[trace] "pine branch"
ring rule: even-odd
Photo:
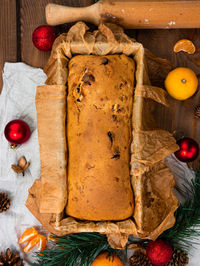
[[[175,213],[175,217],[176,221],[174,226],[163,233],[160,237],[165,239],[171,244],[175,247],[181,249],[183,248],[188,251],[192,247],[196,244],[198,244],[198,237],[200,237],[200,171],[197,170],[195,180],[192,180],[190,186],[185,187],[186,191],[186,196],[189,197],[184,204],[179,206],[179,207]],[[193,195],[191,196],[188,195]]]
[[[98,254],[104,251],[108,251],[109,256],[116,254],[117,250],[111,248],[107,241],[107,236],[97,233],[75,233],[77,234],[72,234],[65,236],[52,236],[52,242],[53,248],[49,249],[46,249],[42,252],[36,253],[37,262],[32,265],[38,265],[43,266],[41,265],[52,266],[78,266],[76,265],[85,266],[89,266]]]

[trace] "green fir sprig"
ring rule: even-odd
[[[97,233],[76,233],[68,235],[59,237],[60,236],[52,236],[51,245],[52,243],[52,248],[48,248],[41,252],[37,252],[36,255],[37,262],[31,265],[38,265],[43,266],[41,265],[50,266],[89,266],[96,257],[99,254],[103,251],[107,251],[109,257],[110,255],[112,260],[112,255],[116,254],[117,250],[111,248],[107,241],[107,236]]]
[[[179,206],[175,213],[175,217],[176,221],[174,226],[163,233],[160,238],[167,240],[170,244],[176,248],[180,249],[184,249],[188,251],[193,247],[195,247],[195,244],[199,244],[200,230],[200,169],[196,173],[195,179],[191,181],[191,183],[187,182],[187,186],[185,186],[185,192],[182,192],[186,199],[185,203]]]

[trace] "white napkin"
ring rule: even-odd
[[[14,250],[22,251],[24,246],[18,244],[18,240],[24,230],[33,226],[38,228],[41,232],[42,228],[40,224],[24,205],[28,195],[28,190],[36,179],[40,178],[40,158],[37,131],[35,100],[36,86],[44,84],[46,77],[42,69],[33,68],[22,63],[5,63],[3,75],[3,89],[0,98],[0,192],[6,192],[11,200],[11,205],[8,211],[0,214],[0,251],[4,252],[9,247]],[[4,129],[7,123],[14,119],[21,119],[28,123],[32,132],[29,140],[22,145],[18,146],[15,150],[11,149],[9,144],[4,135]],[[22,156],[26,156],[27,161],[30,161],[30,166],[26,172],[24,177],[20,174],[16,174],[11,168],[11,164],[17,164],[18,159]],[[30,258],[30,254],[24,258],[28,261]],[[21,256],[26,255],[21,252]]]
[[[28,190],[36,179],[40,179],[40,158],[38,141],[35,99],[36,87],[44,84],[46,77],[42,69],[33,68],[23,63],[5,63],[3,75],[3,89],[0,98],[0,192],[6,192],[11,200],[11,205],[8,211],[0,214],[0,251],[4,252],[8,247],[14,250],[20,251],[21,255],[25,260],[25,265],[29,265],[33,260],[32,253],[26,255],[23,251],[24,246],[18,244],[18,239],[25,230],[33,226],[37,228],[40,232],[45,234],[46,232],[41,225],[25,206],[25,202],[28,195]],[[7,123],[14,119],[21,119],[28,123],[32,133],[30,138],[25,144],[18,146],[15,150],[11,149],[9,144],[4,136],[4,129]],[[184,178],[191,180],[194,176],[194,172],[188,168],[187,164],[179,162],[173,154],[166,159],[166,163],[175,175],[176,184],[183,189],[182,185]],[[24,177],[20,174],[16,174],[11,168],[11,164],[16,164],[18,160],[21,156],[25,156],[27,160],[31,163]],[[191,250],[190,262],[189,266],[196,266],[200,265],[200,245],[197,249]],[[134,253],[131,249],[128,253],[129,257]],[[182,200],[177,191],[175,190],[176,195]],[[128,261],[124,264],[128,266]]]

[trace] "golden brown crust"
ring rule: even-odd
[[[68,202],[66,210],[67,214],[80,219],[91,220],[122,220],[130,217],[133,213],[133,194],[130,181],[130,146],[132,139],[132,130],[131,126],[133,97],[134,77],[134,72],[135,68],[133,59],[123,55],[96,56],[90,55],[75,56],[69,63],[68,91],[67,106],[68,110],[67,121],[67,134],[69,151],[68,172]]]

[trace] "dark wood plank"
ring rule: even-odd
[[[92,4],[94,0],[39,0],[41,1],[35,0],[20,0],[21,10],[20,8],[21,20],[21,57],[22,61],[30,65],[35,67],[39,67],[43,68],[49,57],[50,52],[42,52],[35,48],[32,42],[32,33],[36,27],[46,24],[45,15],[45,8],[46,4],[51,3],[61,4],[65,5],[74,6],[86,6]],[[69,27],[64,25],[57,29],[57,31],[61,32]]]
[[[1,37],[0,46],[0,70],[1,74],[4,64],[5,61],[12,62],[16,62],[17,60],[17,36],[16,15],[16,0],[1,0],[0,9],[0,33]],[[0,76],[0,93],[2,89],[2,74]]]
[[[200,67],[199,67],[191,61],[194,58],[200,58],[200,54],[190,55],[186,53],[182,52],[176,53],[173,52],[173,47],[176,42],[181,39],[189,39],[193,41],[197,49],[200,47],[200,43],[199,30],[194,29],[166,30],[139,30],[137,33],[137,41],[141,42],[144,46],[150,50],[159,57],[165,58],[172,62],[173,68],[182,66],[191,68],[198,76],[200,73]],[[159,111],[160,111],[160,118],[158,122],[161,127],[168,130],[172,132],[176,131],[181,132],[186,136],[193,138],[200,143],[200,119],[196,119],[194,116],[194,109],[197,104],[200,104],[200,91],[198,90],[196,94],[191,98],[185,101],[178,101],[173,99],[169,96],[170,105],[169,109],[161,107]]]

